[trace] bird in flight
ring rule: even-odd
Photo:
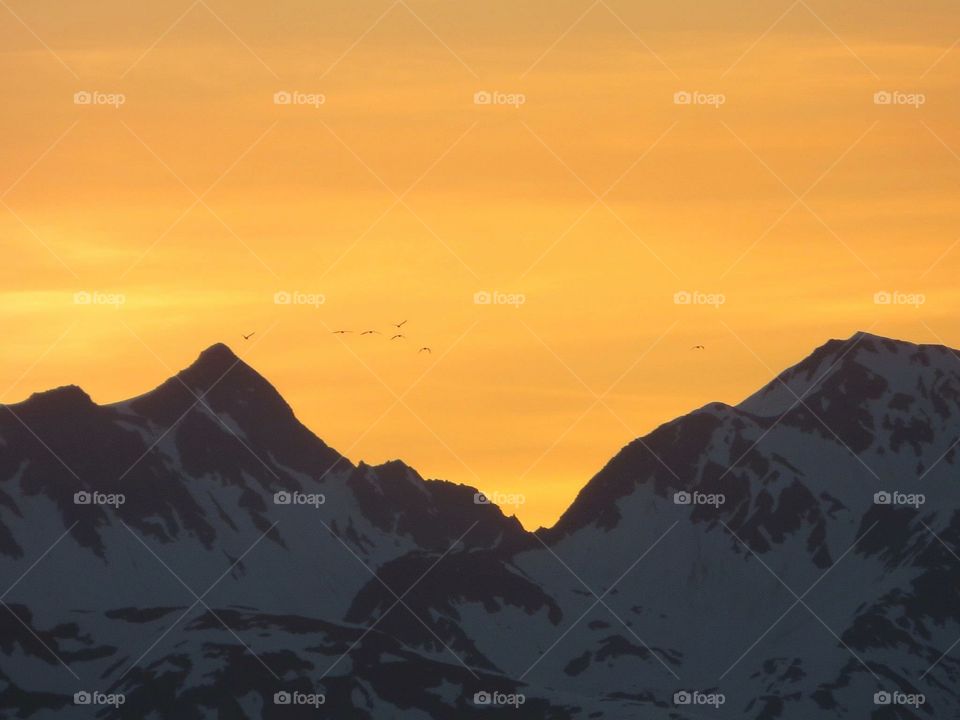
[[[432,352],[431,348],[427,347],[423,347],[418,350],[418,354],[423,352],[425,351],[431,354],[432,354]]]
[[[249,334],[245,335],[242,334],[242,338],[245,340],[249,340],[255,333],[255,331]]]
[[[343,334],[352,333],[352,331],[348,330],[336,330],[331,332],[334,334]]]
[[[393,326],[397,328],[400,329],[403,325],[407,323],[407,319]]]
[[[363,332],[362,331],[361,335],[377,334],[381,334],[378,331],[374,330],[368,330]]]
[[[691,350],[704,350],[706,346],[702,345],[696,345],[692,347]]]
[[[404,339],[405,337],[405,335],[401,334],[396,334],[390,338],[392,339],[390,340],[400,339]]]

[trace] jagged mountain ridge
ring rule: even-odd
[[[401,462],[356,467],[305,429],[270,384],[220,344],[150,394],[102,407],[75,387],[40,393],[0,414],[0,568],[15,579],[68,528],[67,538],[5,600],[53,652],[136,701],[141,717],[203,717],[228,705],[235,717],[273,717],[272,692],[290,683],[327,690],[333,717],[467,717],[478,711],[471,694],[481,689],[523,689],[539,717],[696,717],[705,710],[674,706],[671,694],[682,687],[724,688],[731,717],[809,717],[819,711],[860,718],[889,711],[870,702],[877,687],[911,687],[960,633],[957,608],[948,593],[960,589],[959,569],[946,550],[959,540],[955,475],[960,363],[954,351],[859,334],[845,341],[831,341],[736,407],[712,403],[629,444],[590,481],[555,527],[532,534],[491,505],[475,505],[472,488],[423,478]],[[74,681],[8,612],[8,642],[0,647],[0,707],[34,709],[23,716],[79,717],[66,692]],[[946,656],[924,679],[932,687],[928,709],[955,711],[957,664]],[[776,626],[772,648],[759,643],[721,678],[721,673],[795,598],[819,581],[807,613]],[[931,501],[923,510],[873,504],[872,494],[924,482]],[[72,503],[80,487],[128,495],[117,510]],[[274,506],[274,492],[324,493],[326,502],[317,508]],[[724,493],[721,507],[674,505],[673,492]],[[168,627],[194,600],[172,573],[198,594],[229,571],[178,629]],[[69,609],[56,587],[71,587]],[[174,679],[182,691],[156,692]],[[138,656],[159,636],[158,645],[137,664]],[[812,642],[807,622],[823,635]],[[173,571],[150,556],[142,541]]]

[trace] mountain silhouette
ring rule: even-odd
[[[531,533],[469,486],[424,478],[399,459],[376,466],[352,462],[307,430],[268,381],[221,343],[204,350],[193,364],[143,396],[100,406],[76,386],[56,388],[0,410],[0,716],[43,718],[550,718],[916,718],[960,716],[960,492],[957,457],[960,434],[960,357],[955,350],[859,333],[845,340],[831,340],[737,405],[711,403],[630,442],[593,477],[554,526]],[[111,695],[125,698],[117,708],[100,702]]]

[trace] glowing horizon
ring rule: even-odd
[[[824,342],[862,330],[906,340],[957,346],[960,144],[956,7],[939,0],[907,9],[891,3],[724,4],[719,2],[552,4],[325,3],[322,7],[281,0],[270,18],[255,3],[129,6],[113,0],[88,9],[52,0],[0,8],[5,112],[0,121],[0,239],[4,252],[0,314],[7,341],[0,353],[0,404],[60,385],[75,383],[104,405],[141,394],[192,362],[200,350],[222,340],[274,385],[307,427],[353,462],[400,458],[423,475],[528,498],[516,513],[526,526],[551,525],[592,475],[631,440],[709,401],[737,403]],[[388,330],[404,319],[406,338],[390,342]],[[294,303],[275,302],[276,293],[303,294]]]

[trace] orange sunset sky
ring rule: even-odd
[[[434,0],[68,2],[64,0],[0,0],[0,329],[0,402],[18,402],[38,390],[72,382],[103,404],[142,393],[187,364],[208,344],[225,341],[272,382],[314,432],[353,461],[406,460],[422,474],[527,497],[516,513],[528,528],[553,522],[589,478],[629,440],[714,399],[734,404],[826,340],[861,329],[905,339],[959,346],[960,9],[955,2],[772,0],[739,2],[590,0],[441,2]],[[276,304],[275,293],[323,296],[323,304]],[[369,328],[385,333],[404,319],[405,340],[357,333]],[[276,104],[277,92],[295,93],[312,103]],[[475,303],[481,292],[523,304]],[[90,105],[74,102],[82,92],[98,94]],[[481,92],[497,93],[492,104],[474,102]],[[76,304],[75,293],[91,293],[94,303]],[[691,304],[675,303],[679,292],[694,293]]]

